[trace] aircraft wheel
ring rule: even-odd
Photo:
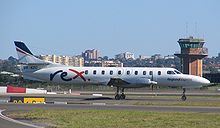
[[[125,99],[126,95],[125,97],[125,94],[121,94],[120,98],[123,99]]]
[[[185,95],[184,94],[181,98],[183,102],[184,101],[187,99]]]
[[[120,95],[118,93],[116,96],[115,94],[115,99],[118,100],[120,100]]]

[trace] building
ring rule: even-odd
[[[39,58],[43,60],[48,61],[55,63],[58,63],[69,66],[80,67],[84,66],[84,61],[83,57],[79,56],[65,56],[49,55],[40,55]]]
[[[187,38],[182,38],[178,40],[179,46],[180,44],[181,52],[182,53],[179,53],[173,54],[180,58],[181,64],[181,69],[184,74],[190,74],[200,76],[202,76],[202,59],[207,56],[208,56],[208,49],[203,47],[204,43],[205,43],[204,39],[195,38],[191,37]]]
[[[164,56],[164,58],[165,60],[170,59],[174,59],[176,57],[173,55],[166,55],[168,56]]]
[[[84,58],[80,56],[73,56],[70,61],[71,64],[72,62],[72,65],[80,67],[83,67],[84,65]]]
[[[115,59],[118,60],[126,59],[124,57],[124,54],[122,53],[115,55]]]
[[[126,53],[122,53],[115,55],[115,59],[121,60],[126,59],[124,60],[133,59],[134,60],[135,59],[134,54],[129,52],[124,52]]]
[[[90,50],[86,50],[86,51],[82,53],[82,57],[86,60],[97,60],[99,58],[99,54],[98,50],[94,49]]]
[[[163,59],[164,57],[160,54],[155,54],[151,56],[151,59],[155,61],[159,59]]]
[[[123,63],[122,63],[119,61],[113,61],[110,60],[106,61],[102,61],[102,67],[123,67]]]
[[[123,63],[119,62],[121,61],[106,60],[92,60],[90,61],[85,61],[85,66],[88,67],[123,67]]]
[[[152,57],[144,55],[139,55],[139,59],[141,60],[150,59]]]

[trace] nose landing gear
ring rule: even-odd
[[[187,98],[185,94],[186,90],[187,89],[183,88],[183,93],[181,98],[183,102],[184,101],[187,99]]]

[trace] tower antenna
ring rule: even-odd
[[[195,37],[198,37],[197,26],[197,22],[195,22]]]
[[[188,22],[186,22],[186,37],[188,37]]]

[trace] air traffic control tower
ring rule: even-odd
[[[178,40],[179,46],[180,44],[181,52],[182,53],[179,53],[173,54],[180,58],[181,64],[181,69],[184,74],[189,74],[193,75],[202,76],[202,59],[207,56],[208,56],[208,49],[203,47],[204,43],[205,43],[204,39],[194,38],[192,36],[188,38],[182,38]]]

